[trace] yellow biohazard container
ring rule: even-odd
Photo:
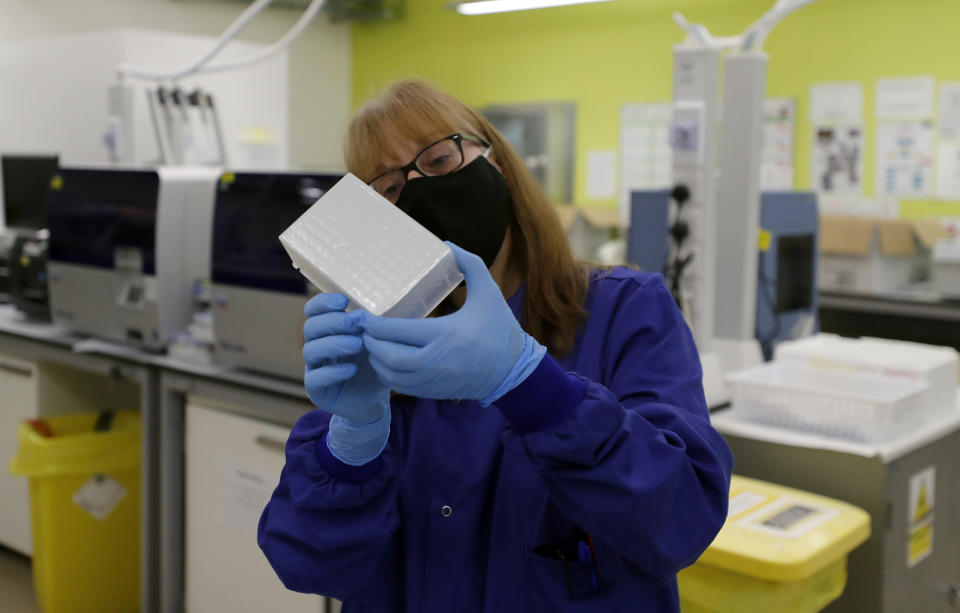
[[[841,595],[845,586],[847,555],[870,536],[870,517],[865,511],[844,502],[735,475],[731,483],[729,512],[725,525],[709,548],[694,565],[682,571],[678,577],[682,613],[738,613],[746,611],[775,611],[779,613],[810,613],[819,611]]]
[[[19,450],[10,465],[11,473],[28,477],[34,546],[33,563],[34,586],[41,609],[46,613],[133,613],[139,609],[140,571],[140,418],[137,412],[122,411],[114,413],[108,430],[95,432],[98,414],[74,414],[46,418],[53,436],[43,436],[26,422],[18,428]]]

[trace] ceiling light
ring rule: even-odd
[[[598,2],[608,2],[613,0],[476,0],[478,1],[458,3],[454,6],[457,12],[463,15],[479,15],[504,12],[546,8]]]

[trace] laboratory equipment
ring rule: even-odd
[[[342,293],[351,301],[347,309],[362,308],[376,315],[413,318],[427,316],[463,279],[453,253],[447,245],[355,176],[347,174],[279,237],[297,269],[321,290]]]
[[[134,161],[136,127],[133,79],[163,83],[177,83],[192,75],[242,69],[262,62],[284,51],[302,34],[324,5],[327,0],[311,0],[293,27],[276,42],[244,57],[227,61],[213,61],[244,27],[274,0],[255,0],[234,20],[215,42],[196,60],[178,68],[164,71],[147,70],[128,63],[121,63],[116,67],[117,81],[108,87],[109,120],[104,140],[112,162],[130,163]],[[161,164],[224,165],[227,160],[223,134],[212,93],[199,88],[189,92],[176,87],[169,89],[160,87],[147,89],[149,112]],[[201,143],[212,143],[207,148],[197,146]]]
[[[756,286],[755,335],[767,360],[772,358],[775,345],[780,342],[808,336],[816,331],[818,309],[817,270],[819,216],[816,195],[808,192],[766,192],[761,195],[760,210],[760,228],[758,238],[758,273]],[[721,282],[725,279],[727,270],[717,271]]]
[[[733,399],[733,415],[746,421],[776,426],[792,431],[807,431],[856,441],[884,442],[927,421],[927,413],[935,413],[932,407],[923,405],[924,395],[929,386],[921,381],[839,370],[789,362],[777,361],[729,375]]]
[[[33,296],[26,301],[21,300],[20,309],[32,313],[31,304],[43,305],[45,311],[45,296],[41,298],[36,292],[45,291],[46,281],[35,276],[22,276],[25,271],[19,263],[20,254],[14,254],[20,236],[32,236],[46,227],[46,196],[51,176],[57,167],[59,159],[54,155],[3,155],[0,159],[0,181],[2,187],[4,230],[0,234],[0,300],[10,300],[14,280],[10,277],[14,274],[22,275],[18,280],[18,288],[30,287],[27,293]],[[37,259],[32,259],[29,266],[31,272],[43,272]]]
[[[8,265],[10,301],[19,310],[29,317],[40,320],[49,320],[50,316],[47,271],[48,247],[48,230],[41,230],[30,235],[21,234],[15,238]]]
[[[210,278],[216,361],[225,365],[299,379],[303,377],[304,365],[302,356],[304,309],[308,296],[317,290],[290,265],[290,260],[277,237],[341,178],[341,174],[227,172],[220,177],[215,200]]]
[[[767,35],[782,19],[814,0],[777,0],[773,7],[738,36],[714,37],[701,24],[692,24],[677,13],[673,18],[686,32],[685,40],[674,48],[674,114],[669,136],[673,151],[673,182],[686,196],[675,200],[669,211],[670,228],[682,228],[681,239],[669,244],[665,271],[674,294],[691,327],[700,353],[708,404],[712,407],[729,402],[729,391],[723,383],[723,373],[735,371],[763,360],[756,338],[755,317],[757,252],[754,248],[760,213],[759,174],[767,55],[761,50]],[[719,62],[722,56],[725,64],[722,106],[719,99]]]
[[[58,157],[54,155],[3,155],[0,161],[2,172],[4,221],[8,230],[38,231],[46,227],[46,198],[50,180],[58,165]]]
[[[900,613],[905,612],[944,613],[954,611],[960,577],[960,512],[956,493],[960,464],[960,410],[883,443],[856,443],[829,437],[743,422],[726,410],[712,414],[712,423],[724,436],[736,457],[738,474],[843,500],[867,511],[875,528],[867,542],[849,555],[847,587],[842,596],[826,610],[832,613]]]
[[[950,347],[887,339],[865,337],[856,339],[821,333],[811,337],[778,345],[776,352],[776,361],[839,371],[869,374],[925,382],[928,387],[923,396],[924,411],[939,414],[952,411],[955,405],[960,367],[960,356],[956,350]]]
[[[740,613],[746,611],[775,611],[779,613],[815,613],[842,595],[847,579],[846,568],[848,555],[868,538],[872,529],[867,512],[841,501],[733,474],[730,486],[729,512],[726,523],[714,541],[695,564],[679,573],[678,579],[681,607],[684,613]]]
[[[757,247],[755,298],[754,304],[745,303],[743,308],[753,308],[755,325],[753,346],[759,345],[763,355],[748,343],[728,343],[726,347],[741,351],[742,357],[723,361],[724,370],[729,372],[760,363],[762,357],[770,359],[775,343],[809,335],[816,331],[818,299],[816,286],[818,230],[817,200],[814,194],[802,192],[770,192],[761,194],[759,235],[755,234],[751,244]],[[671,212],[688,206],[690,191],[683,185],[671,190],[637,191],[631,192],[631,219],[638,220],[630,226],[627,238],[628,261],[648,271],[663,273],[674,296],[681,305],[688,301],[683,278],[694,256],[684,250],[693,239],[693,228],[682,218]],[[717,368],[705,368],[705,385],[711,407],[730,399],[725,384],[716,378],[723,373]],[[742,275],[741,271],[731,266],[719,266],[714,270],[718,283],[735,282],[731,277]],[[676,257],[678,253],[687,253],[684,257]],[[722,345],[726,341],[714,339]]]
[[[151,350],[159,350],[187,325],[192,313],[194,284],[208,277],[213,199],[219,171],[215,169],[182,167],[144,170],[95,168],[61,168],[53,177],[48,201],[49,217],[48,275],[51,311],[54,322],[74,331],[111,340],[132,343]]]

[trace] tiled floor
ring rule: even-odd
[[[36,601],[33,589],[30,559],[0,546],[0,596],[3,613],[41,613]]]

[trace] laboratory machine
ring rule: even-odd
[[[817,331],[818,314],[817,267],[819,217],[816,194],[809,192],[766,192],[761,195],[760,216],[760,228],[758,236],[758,268],[755,318],[756,336],[766,360],[771,360],[776,343],[810,336]]]
[[[45,252],[45,236],[39,234],[46,228],[46,199],[50,179],[58,165],[58,155],[23,154],[5,154],[0,159],[0,178],[3,209],[4,228],[0,235],[0,300],[13,302],[19,308],[29,314],[49,317],[46,296],[45,261],[39,252]],[[21,260],[24,245],[29,242],[27,260]],[[14,284],[20,293],[13,297]],[[19,275],[15,281],[13,275]]]
[[[209,246],[214,193],[220,170],[211,168],[167,167],[148,169],[82,168],[60,168],[51,179],[48,203],[48,274],[51,312],[54,322],[81,334],[132,344],[150,350],[159,350],[187,326],[193,310],[195,286],[205,278],[209,269]]]
[[[819,226],[817,196],[809,192],[765,192],[760,195],[759,224],[755,243],[757,250],[754,304],[745,303],[744,308],[752,308],[752,319],[755,323],[753,338],[759,345],[766,360],[771,358],[774,347],[778,342],[805,337],[817,331],[818,294],[816,281]],[[690,256],[679,258],[669,256],[684,251],[686,242],[691,241],[691,229],[684,219],[671,214],[671,209],[685,207],[690,191],[681,186],[672,190],[636,191],[631,194],[631,218],[639,221],[629,228],[627,245],[629,262],[651,272],[662,272],[672,293],[681,305],[687,301],[682,280],[691,261]],[[730,283],[743,272],[730,266],[718,266],[715,271],[718,284]]]
[[[47,274],[48,231],[44,229],[30,235],[17,235],[11,249],[8,265],[10,302],[29,318],[46,321],[50,320],[49,297]]]
[[[22,230],[33,232],[45,228],[47,215],[46,200],[50,180],[58,166],[58,155],[3,155],[0,161],[2,172],[4,223],[7,231],[16,232]]]
[[[713,407],[729,403],[730,397],[723,375],[763,361],[763,355],[756,337],[756,303],[758,287],[756,238],[760,220],[760,168],[767,59],[763,46],[767,36],[784,18],[815,0],[777,0],[772,8],[737,36],[720,37],[712,35],[702,24],[692,24],[675,12],[674,19],[687,35],[673,50],[673,114],[669,137],[672,153],[673,192],[655,192],[632,202],[631,206],[667,201],[666,219],[660,212],[654,220],[665,234],[656,244],[641,248],[640,257],[666,262],[661,268],[691,328],[700,353],[707,404]]]
[[[344,175],[338,174],[227,172],[220,177],[215,200],[211,263],[213,328],[216,341],[215,358],[220,364],[297,379],[303,377],[302,343],[303,308],[310,294],[317,291],[293,266],[278,237]]]

